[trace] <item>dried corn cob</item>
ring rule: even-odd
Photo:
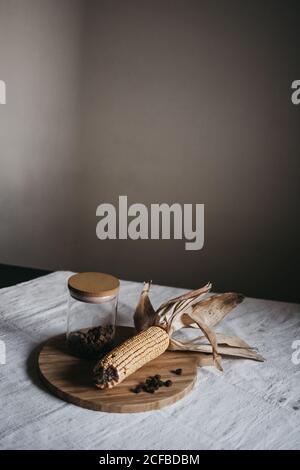
[[[152,326],[131,338],[130,338],[107,354],[96,366],[94,370],[94,380],[97,387],[101,389],[110,388],[120,383],[131,374],[150,361],[161,355],[169,347],[169,335],[164,329],[158,326]]]

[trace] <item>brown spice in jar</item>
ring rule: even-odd
[[[105,325],[76,331],[69,334],[67,341],[68,347],[73,354],[80,357],[87,358],[97,358],[108,351],[111,347],[114,334],[114,329],[113,325]]]

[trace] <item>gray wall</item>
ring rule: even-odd
[[[299,193],[299,125],[300,109],[291,104],[291,82],[300,76],[300,38],[298,33],[299,1],[263,1],[99,0],[0,0],[0,77],[8,82],[8,105],[0,107],[1,159],[4,163],[0,176],[1,194],[1,262],[33,266],[42,268],[109,271],[123,278],[141,280],[152,278],[154,282],[189,287],[197,286],[210,279],[217,290],[239,290],[248,295],[300,301],[298,285]],[[118,194],[127,194],[130,202],[154,203],[158,202],[205,203],[205,248],[197,252],[186,252],[182,241],[99,241],[96,237],[96,206],[102,202],[117,203]]]
[[[56,268],[74,263],[74,255],[80,244],[74,233],[77,229],[78,222],[77,201],[81,189],[79,139],[81,61],[82,57],[82,2],[75,0],[0,0],[0,78],[7,83],[7,104],[0,107],[0,156],[1,160],[0,181],[0,262],[27,266]]]

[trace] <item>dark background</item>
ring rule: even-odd
[[[0,107],[0,142],[2,166],[0,176],[0,262],[50,270],[61,269],[107,271],[122,278],[142,281],[151,278],[156,283],[195,288],[211,279],[215,291],[236,290],[250,296],[299,301],[299,191],[300,107],[291,103],[291,82],[300,78],[300,1],[166,0],[0,0],[0,78],[7,82],[8,104]],[[205,203],[205,247],[200,251],[185,251],[183,241],[101,241],[96,238],[96,207],[103,202],[117,203],[121,194],[127,194],[130,203]]]

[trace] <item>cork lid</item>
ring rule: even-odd
[[[103,273],[91,272],[86,272],[84,273],[78,273],[71,276],[68,280],[68,287],[72,296],[84,300],[84,298],[89,298],[92,302],[92,299],[100,299],[106,297],[116,296],[118,294],[119,286],[119,280],[115,277],[111,275]]]

